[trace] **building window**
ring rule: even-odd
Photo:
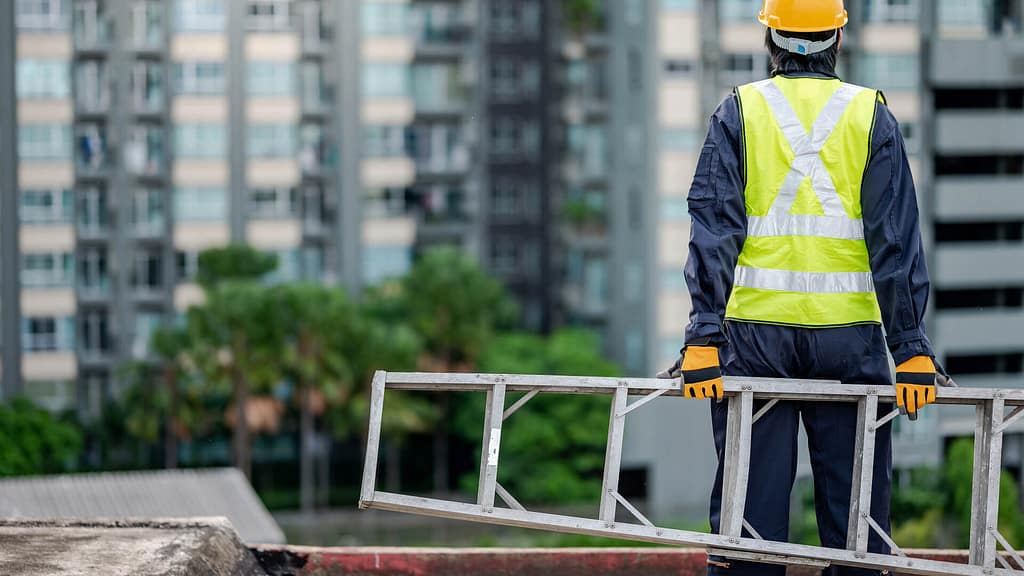
[[[71,156],[71,142],[70,127],[66,125],[50,124],[19,124],[18,129],[18,151],[20,159],[29,160],[69,160]]]
[[[403,64],[383,63],[366,63],[363,68],[363,95],[370,98],[378,98],[405,97],[409,96],[409,68]]]
[[[134,358],[139,359],[147,358],[150,354],[150,341],[153,333],[162,323],[162,313],[151,311],[137,311],[135,315],[135,326],[132,344],[132,354]]]
[[[512,156],[521,155],[533,157],[540,151],[540,130],[535,121],[524,121],[520,118],[508,117],[499,117],[494,120],[491,129],[491,150],[496,155]]]
[[[20,221],[26,223],[56,223],[69,222],[73,211],[73,192],[69,189],[26,189],[21,191],[19,207]]]
[[[907,153],[913,155],[917,154],[920,150],[919,127],[917,123],[911,122],[904,122],[899,124],[902,136],[904,140],[904,145]]]
[[[666,79],[671,80],[678,80],[691,79],[695,78],[695,74],[696,66],[694,61],[683,59],[665,59],[663,63],[663,72]]]
[[[409,5],[404,3],[374,1],[369,0],[362,3],[362,25],[364,36],[405,36],[409,29]]]
[[[135,110],[142,111],[157,112],[163,107],[164,91],[164,81],[162,64],[156,62],[138,61],[133,64],[130,70],[130,97]]]
[[[670,151],[692,151],[696,148],[698,135],[695,130],[686,128],[663,128],[661,131],[661,146],[663,150]]]
[[[389,217],[406,215],[410,208],[412,194],[409,189],[393,187],[387,188],[368,189],[364,194],[363,212],[366,217]]]
[[[871,87],[888,90],[915,89],[919,83],[919,57],[915,54],[860,54],[859,65],[860,82]]]
[[[163,127],[153,124],[144,124],[140,123],[130,127],[128,137],[124,145],[123,154],[125,168],[132,174],[141,175],[157,175],[162,172],[164,164],[164,147],[165,135]]]
[[[519,179],[506,177],[494,179],[492,201],[492,211],[494,215],[505,217],[528,217],[535,216],[537,211],[532,188],[527,183]]]
[[[578,166],[583,176],[589,178],[600,178],[604,176],[608,168],[608,154],[605,129],[604,125],[570,125],[567,132],[567,139],[569,155]]]
[[[105,64],[98,60],[84,60],[76,63],[74,68],[75,86],[75,103],[80,110],[88,112],[99,112],[106,111],[109,105],[110,95],[110,89]]]
[[[151,250],[139,250],[133,256],[130,279],[132,287],[143,292],[148,292],[160,290],[162,286],[163,266],[161,255],[159,251]]]
[[[770,61],[766,53],[749,54],[745,53],[726,54],[726,62],[721,81],[724,86],[738,86],[762,79],[770,74]]]
[[[177,281],[182,282],[193,281],[196,277],[198,273],[198,258],[199,252],[195,250],[190,250],[186,251],[177,251],[175,255],[176,263]]]
[[[159,48],[163,41],[163,19],[164,9],[163,2],[142,0],[132,5],[131,38],[134,45],[144,47]]]
[[[226,152],[226,144],[223,124],[182,124],[175,125],[174,152],[176,158],[222,158]]]
[[[718,5],[720,18],[723,23],[755,23],[762,7],[762,0],[721,0]]]
[[[298,249],[290,249],[270,250],[264,252],[276,256],[277,267],[262,278],[267,284],[278,284],[286,282],[293,282],[301,279],[301,273],[300,254]]]
[[[77,217],[79,230],[86,233],[97,233],[102,231],[107,222],[107,210],[104,192],[97,188],[87,188],[81,191],[78,203],[78,212]]]
[[[175,220],[181,222],[210,221],[225,221],[227,214],[226,192],[223,188],[215,187],[180,187],[173,190],[173,212]]]
[[[30,400],[36,405],[43,409],[55,414],[68,411],[74,408],[76,401],[76,380],[32,380],[25,383],[25,391]]]
[[[367,125],[364,129],[364,139],[363,152],[366,157],[389,157],[402,156],[407,153],[406,147],[407,127],[403,125]]]
[[[134,190],[132,194],[132,205],[131,224],[133,232],[138,235],[147,236],[155,236],[164,233],[166,223],[164,193],[160,190],[143,188]]]
[[[496,0],[491,3],[490,22],[490,31],[494,37],[499,39],[512,38],[536,38],[540,29],[541,6],[535,0]]]
[[[69,62],[65,60],[49,60],[29,58],[19,58],[16,65],[16,85],[18,98],[67,98],[70,94],[70,75]]]
[[[92,248],[83,248],[78,263],[78,287],[81,292],[96,295],[106,294],[109,290],[109,279],[106,254],[102,249]]]
[[[216,61],[185,61],[174,63],[175,85],[176,93],[184,95],[219,95],[224,93],[225,83],[224,63]]]
[[[26,352],[42,352],[65,351],[73,350],[74,342],[73,319],[68,317],[38,316],[34,317],[30,316],[22,318],[22,333],[23,347]]]
[[[680,197],[672,197],[668,198],[662,198],[660,202],[660,215],[663,221],[685,221],[689,220],[688,204],[686,198]]]
[[[81,352],[90,355],[101,355],[111,350],[111,340],[109,332],[107,315],[105,311],[94,310],[82,313],[80,329],[81,345]]]
[[[277,188],[255,188],[250,191],[250,200],[249,209],[252,216],[259,218],[281,218],[292,217],[297,214],[297,191],[293,188],[281,187]]]
[[[56,253],[46,253],[22,254],[21,285],[28,287],[67,287],[73,283],[74,271],[74,257],[72,253],[60,252]]]
[[[679,267],[662,269],[660,287],[661,291],[666,292],[686,292],[687,288],[683,269]]]
[[[289,30],[291,23],[290,8],[292,4],[290,0],[249,0],[247,12],[247,25],[249,29],[254,30],[272,31]]]
[[[293,62],[254,61],[247,64],[247,89],[249,94],[253,96],[291,96],[295,94],[295,72]]]
[[[412,263],[411,248],[404,246],[365,246],[362,260],[362,270],[364,283],[375,284],[384,280],[404,275],[410,268]]]
[[[424,110],[446,110],[463,105],[466,96],[459,80],[459,70],[457,66],[445,64],[421,64],[413,67],[411,85],[413,98],[417,109]]]
[[[662,9],[668,11],[676,10],[697,11],[697,0],[661,0],[661,5]]]
[[[111,159],[107,146],[108,142],[104,125],[97,123],[87,123],[78,125],[75,130],[75,157],[77,165],[83,170],[90,171],[97,171],[107,168]]]
[[[174,20],[175,30],[182,32],[213,32],[222,31],[225,26],[225,0],[175,0],[174,9]]]
[[[296,156],[296,126],[289,124],[251,124],[248,128],[247,153],[250,158],[289,158]]]
[[[67,0],[16,0],[16,24],[19,29],[28,30],[67,30],[69,22],[68,17],[68,7]]]
[[[917,0],[862,0],[863,4],[862,14],[864,22],[878,22],[911,23],[917,20],[919,13]]]

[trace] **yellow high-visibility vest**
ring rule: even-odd
[[[778,77],[737,87],[743,127],[746,186],[744,192],[748,227],[746,240],[739,256],[725,318],[730,320],[811,327],[827,327],[880,322],[881,316],[874,289],[863,225],[860,187],[870,153],[870,140],[879,92],[831,79]]]

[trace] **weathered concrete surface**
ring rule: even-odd
[[[225,518],[126,521],[82,521],[0,520],[0,574],[7,576],[129,576],[186,576],[193,575],[228,576],[261,576],[265,574],[253,555],[241,542],[231,525]]]
[[[253,549],[269,576],[426,576],[442,574],[446,576],[535,576],[539,574],[554,576],[703,576],[706,572],[706,555],[701,549],[637,548],[521,549],[517,548],[390,548],[353,547],[326,548],[261,546]],[[910,552],[911,556],[962,563],[967,563],[966,551],[923,550]],[[787,576],[818,576],[821,571],[805,567],[790,567]]]

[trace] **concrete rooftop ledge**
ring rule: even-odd
[[[259,576],[265,574],[252,553],[242,544],[230,523],[225,518],[197,518],[193,519],[113,520],[0,520],[0,574],[7,576],[95,575],[170,576],[206,575],[217,576]]]
[[[188,575],[235,576],[418,576],[438,574],[449,576],[533,576],[537,575],[592,576],[704,576],[706,557],[702,550],[662,548],[577,548],[555,549],[504,548],[448,548],[356,547],[320,548],[296,546],[257,546],[250,549],[241,542],[233,526],[224,518],[194,518],[190,519],[116,520],[0,520],[0,573],[4,576],[184,576]],[[907,552],[912,556],[963,563],[967,561],[966,551],[920,550]],[[789,576],[817,576],[820,572],[810,568],[789,568]]]

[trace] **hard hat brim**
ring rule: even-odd
[[[767,16],[763,10],[759,14],[758,19],[760,23],[767,27],[781,31],[802,33],[831,31],[844,27],[848,21],[848,14],[845,9],[842,13],[836,15],[835,21],[831,25],[807,26],[802,26],[786,25],[776,16]]]

